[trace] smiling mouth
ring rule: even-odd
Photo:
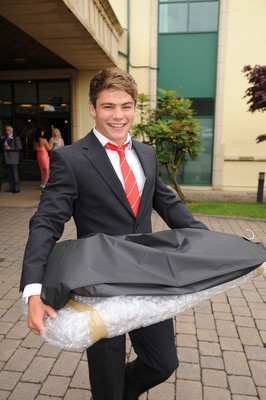
[[[110,127],[115,128],[123,128],[126,124],[127,123],[120,124],[122,123],[118,124],[109,124]]]

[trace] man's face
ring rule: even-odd
[[[133,99],[127,92],[116,90],[108,89],[100,92],[96,102],[96,109],[90,102],[90,112],[96,123],[96,129],[103,135],[118,145],[122,145],[126,141],[127,135],[133,123],[135,114],[135,104]]]
[[[9,136],[13,134],[13,128],[9,126],[8,125],[5,129],[5,133],[8,137]]]

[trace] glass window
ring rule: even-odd
[[[203,32],[218,31],[218,1],[213,2],[205,2],[189,3],[189,32]]]
[[[161,33],[182,32],[186,32],[187,30],[188,8],[188,4],[184,3],[177,4],[171,3],[173,4],[164,4],[160,5],[159,31]]]
[[[212,98],[190,98],[191,101],[192,99],[192,108],[196,113],[199,116],[213,116],[214,114],[214,99]]]
[[[69,86],[68,82],[40,82],[39,85],[39,102],[44,104],[61,105],[61,103],[68,103],[69,101]]]
[[[35,103],[37,102],[36,89],[36,83],[32,82],[33,81],[29,81],[27,82],[22,82],[16,83],[14,84],[14,88],[15,102],[18,103]]]
[[[202,132],[201,139],[201,144],[202,150],[197,160],[188,160],[188,163],[184,166],[183,170],[180,175],[180,183],[186,184],[203,185],[210,185],[212,182],[212,163],[213,141],[213,125],[214,121],[213,118],[200,118],[201,132]]]
[[[0,83],[0,103],[12,102],[12,95],[11,84],[9,83]]]

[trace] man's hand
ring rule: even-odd
[[[44,318],[47,313],[51,318],[56,318],[57,314],[56,310],[49,306],[46,306],[42,301],[40,297],[40,295],[34,295],[29,297],[28,306],[28,326],[35,334],[39,335],[43,329],[44,327]]]

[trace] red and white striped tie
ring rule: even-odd
[[[125,156],[125,150],[129,143],[119,146],[117,146],[111,143],[107,143],[104,147],[110,150],[117,151],[119,156],[120,162],[120,166],[125,186],[126,195],[133,212],[136,217],[139,209],[140,201],[140,196],[138,188],[136,179],[133,172],[128,163]]]

